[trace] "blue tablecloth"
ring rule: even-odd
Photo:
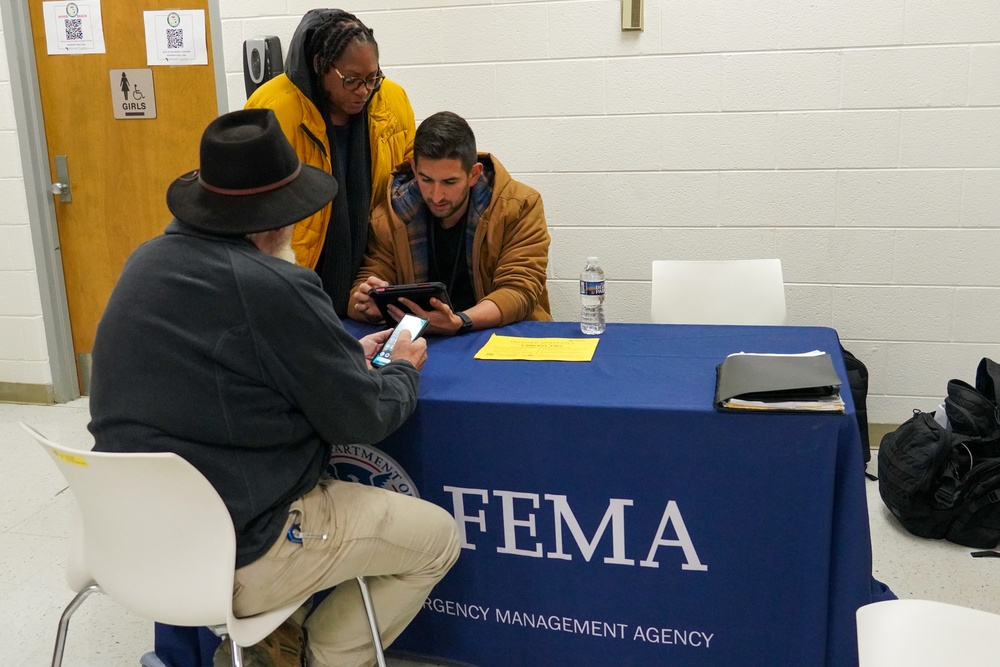
[[[854,610],[872,600],[871,551],[860,443],[835,330],[824,328],[609,324],[590,363],[477,361],[472,358],[492,332],[430,340],[417,411],[399,431],[376,447],[389,456],[383,462],[360,450],[338,452],[347,459],[381,468],[385,475],[369,480],[392,489],[414,484],[420,496],[455,513],[466,545],[458,561],[393,648],[490,667],[608,666],[857,666]],[[847,414],[724,414],[712,409],[716,366],[730,352],[805,352],[815,349],[829,351],[843,380]],[[522,322],[496,331],[503,335],[534,337],[581,337],[578,324]],[[352,323],[357,334],[372,330]]]

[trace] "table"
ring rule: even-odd
[[[870,540],[860,443],[836,332],[829,328],[609,324],[590,363],[476,361],[472,358],[492,332],[430,341],[417,411],[400,430],[375,447],[386,455],[341,450],[342,457],[381,468],[381,485],[407,491],[412,482],[421,496],[455,514],[465,543],[460,559],[392,648],[487,667],[695,665],[783,667],[857,666],[854,610],[873,599]],[[843,381],[847,414],[721,413],[712,408],[716,366],[729,352],[795,352],[828,350]],[[534,337],[580,337],[579,324],[523,322],[497,330],[502,335]]]

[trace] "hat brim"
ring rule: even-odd
[[[294,180],[280,188],[252,195],[227,195],[211,192],[200,185],[195,171],[184,175],[174,181],[167,189],[167,205],[172,214],[181,221],[200,230],[223,235],[241,235],[272,230],[298,222],[322,209],[335,198],[339,186],[332,175],[315,167],[302,164],[302,170]]]

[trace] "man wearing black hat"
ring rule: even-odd
[[[90,427],[98,451],[170,451],[185,457],[213,484],[231,512],[237,536],[235,611],[240,617],[272,609],[358,576],[372,574],[370,588],[387,644],[395,638],[419,610],[426,596],[456,560],[459,548],[453,517],[425,501],[359,484],[320,481],[333,445],[379,441],[401,425],[414,409],[426,344],[401,338],[388,365],[374,370],[369,363],[389,334],[385,331],[357,341],[345,331],[315,273],[279,257],[288,245],[294,223],[330,203],[338,188],[332,175],[300,163],[270,110],[245,110],[223,115],[208,126],[201,141],[201,168],[178,178],[168,189],[167,204],[175,217],[163,235],[140,246],[128,260],[100,323],[94,343]],[[339,586],[323,603],[321,619],[337,618],[337,624],[307,624],[311,665],[371,665],[373,650],[363,639],[368,627],[356,586]]]

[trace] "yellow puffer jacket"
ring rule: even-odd
[[[413,111],[405,91],[400,85],[385,79],[368,104],[368,119],[372,177],[371,208],[386,200],[388,186],[393,168],[411,156],[416,126]],[[245,108],[269,108],[273,110],[286,136],[303,163],[317,167],[331,174],[330,149],[325,122],[316,106],[284,73],[267,82],[255,91],[247,102]],[[311,268],[316,267],[326,235],[332,206],[328,206],[297,224],[292,243],[298,264]]]

